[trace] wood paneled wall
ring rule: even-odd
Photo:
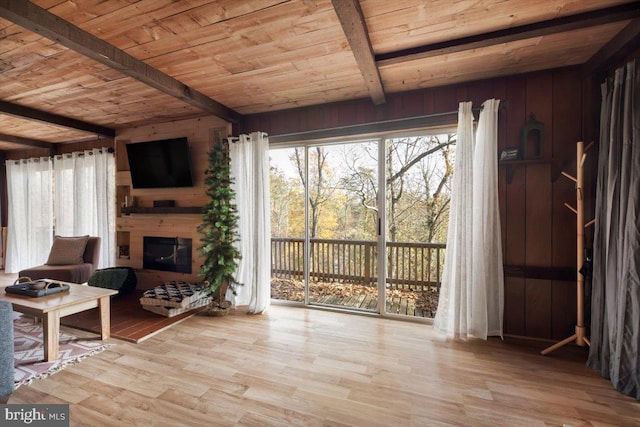
[[[543,158],[565,164],[566,171],[575,174],[575,143],[582,138],[583,120],[583,87],[582,76],[578,68],[565,68],[555,70],[390,95],[385,105],[377,107],[367,100],[247,116],[241,130],[245,132],[264,131],[271,135],[277,135],[454,111],[460,101],[471,101],[478,107],[485,99],[496,98],[507,104],[507,108],[499,112],[499,149],[519,145],[521,128],[532,112],[545,126]],[[499,184],[504,260],[504,264],[525,267],[543,267],[551,269],[576,269],[575,215],[564,206],[565,201],[575,206],[575,185],[563,177],[552,182],[552,165],[543,163],[523,166],[514,171],[512,183],[507,183],[505,168],[500,167]],[[547,339],[562,339],[572,334],[575,323],[575,282],[563,280],[550,280],[531,277],[516,277],[506,276],[505,281],[505,332],[510,335]],[[590,160],[587,165],[587,180],[593,186],[596,162]],[[585,215],[588,221],[592,215],[588,211]]]
[[[116,183],[119,192],[124,191],[135,198],[137,207],[153,207],[154,200],[174,200],[177,207],[201,207],[207,202],[204,181],[204,173],[208,164],[207,152],[213,141],[215,129],[222,129],[226,137],[229,128],[227,123],[215,117],[205,117],[126,129],[118,132],[116,139],[116,162],[117,168]],[[200,236],[196,229],[202,221],[202,214],[131,214],[117,216],[116,227],[118,244],[129,244],[129,259],[117,258],[117,265],[135,267],[139,288],[151,288],[169,280],[200,281],[198,274],[203,260],[199,257]],[[194,187],[182,188],[134,189],[131,186],[131,180],[125,144],[154,140],[168,139],[179,137],[188,137]],[[192,238],[192,274],[187,274],[143,269],[143,236]]]

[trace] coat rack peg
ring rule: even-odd
[[[564,203],[565,208],[566,207],[570,210],[576,214],[578,213],[577,209],[573,207],[567,203]]]
[[[562,171],[564,172],[561,172],[562,175],[576,183],[577,183],[577,178],[571,175],[566,172]]]
[[[584,150],[584,154],[586,155],[586,154],[590,148],[594,145],[595,141],[591,141],[586,147]]]
[[[587,222],[584,226],[584,228],[588,228],[590,226],[594,225],[595,221],[595,219],[590,220],[592,221]]]

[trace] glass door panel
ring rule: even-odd
[[[451,182],[453,168],[455,133],[389,139],[385,141],[386,225],[386,254],[385,312],[389,314],[433,318],[437,307],[446,243]]]
[[[377,159],[378,141],[308,147],[308,172],[309,180],[308,191],[309,281],[309,304],[341,307],[356,310],[377,311],[378,292],[377,287],[377,237],[378,233],[377,180]]]
[[[304,152],[297,152],[295,148],[282,148],[270,150],[271,231],[272,235],[271,244],[271,299],[304,303],[305,287],[304,259],[305,255],[305,190],[301,176],[304,176],[305,166]]]

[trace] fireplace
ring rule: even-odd
[[[147,269],[176,272],[185,273],[192,273],[192,239],[175,237],[176,238],[160,237],[155,237],[143,236],[143,268]]]

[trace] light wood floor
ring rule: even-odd
[[[20,388],[11,397],[9,403],[70,403],[71,425],[113,426],[320,425],[386,426],[396,425],[435,426],[439,425],[490,426],[599,425],[640,426],[640,403],[615,391],[609,382],[584,366],[585,352],[577,348],[564,348],[547,357],[540,356],[536,347],[500,340],[457,342],[446,341],[428,325],[325,311],[275,305],[265,315],[251,316],[238,309],[227,317],[195,316],[139,344],[111,339],[114,347],[45,379]]]

